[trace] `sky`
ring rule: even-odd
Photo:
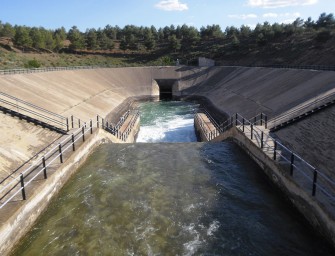
[[[23,25],[31,27],[43,27],[47,29],[56,29],[63,26],[67,30],[76,25],[83,33],[87,28],[103,28],[108,24],[112,26],[117,25],[122,28],[126,25],[147,26],[153,25],[158,28],[172,25],[176,26],[185,24],[199,29],[203,26],[218,24],[223,30],[228,26],[240,27],[242,25],[247,25],[253,28],[258,23],[268,22],[273,23],[290,23],[299,17],[305,20],[309,17],[316,21],[322,12],[335,14],[335,0],[117,0],[4,0],[0,0],[0,21],[4,23],[8,22],[13,25]]]

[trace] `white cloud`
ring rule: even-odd
[[[188,10],[188,8],[187,4],[185,4],[178,1],[180,0],[163,0],[161,1],[155,5],[156,8],[161,10],[168,11],[181,11]]]
[[[312,5],[318,3],[318,0],[248,0],[247,4],[248,6],[264,8],[279,8],[284,7],[299,6]]]
[[[276,18],[281,17],[292,18],[290,19],[294,18],[297,18],[301,16],[299,12],[294,12],[296,13],[266,13],[261,16],[264,18]]]
[[[277,18],[278,16],[278,14],[276,13],[266,13],[262,15],[264,18]]]
[[[232,14],[227,16],[230,18],[233,18],[245,20],[246,19],[251,19],[259,17],[255,14],[242,14],[240,15],[236,14]]]

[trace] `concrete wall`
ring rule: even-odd
[[[218,109],[232,116],[237,112],[248,118],[254,117],[261,112],[266,113],[270,119],[304,102],[312,100],[318,96],[335,89],[335,72],[331,71],[320,71],[285,69],[259,68],[233,67],[213,67],[211,68],[192,68],[193,73],[182,77],[179,82],[180,96],[185,99],[200,95],[205,97],[211,101]],[[334,138],[335,131],[334,120],[334,106],[331,110],[326,110],[313,115],[309,118],[276,132],[278,139],[291,148],[297,153],[313,164],[319,169],[330,175],[334,175],[335,160],[333,147],[335,143]]]
[[[206,97],[221,110],[231,115],[238,112],[247,118],[252,117],[262,112],[266,113],[270,118],[288,110],[293,107],[322,93],[335,88],[335,72],[285,69],[259,68],[235,67],[213,67],[209,68],[192,68],[188,73],[183,76],[179,82],[180,94],[186,98],[195,95],[200,95]]]
[[[39,73],[8,75],[0,76],[0,91],[1,91],[67,117],[73,115],[82,120],[87,121],[91,118],[95,120],[97,114],[103,117],[109,116],[112,122],[116,120],[110,113],[114,114],[124,111],[127,104],[123,104],[128,99],[132,97],[159,95],[159,87],[153,80],[163,78],[176,79],[181,76],[176,67],[162,67],[152,68],[121,68],[86,70],[62,71]],[[0,178],[5,177],[11,172],[17,168],[25,161],[29,159],[50,143],[58,138],[58,134],[10,117],[0,113]]]

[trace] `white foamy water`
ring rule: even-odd
[[[172,106],[165,103],[167,102],[150,102],[148,103],[144,103],[141,109],[141,126],[136,142],[143,142],[151,143],[156,142],[192,142],[197,141],[194,128],[194,117],[193,113],[197,105],[183,102],[175,102]]]

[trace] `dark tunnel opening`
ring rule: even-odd
[[[156,79],[156,81],[159,87],[159,95],[160,100],[172,100],[173,96],[173,86],[176,80],[177,79]]]

